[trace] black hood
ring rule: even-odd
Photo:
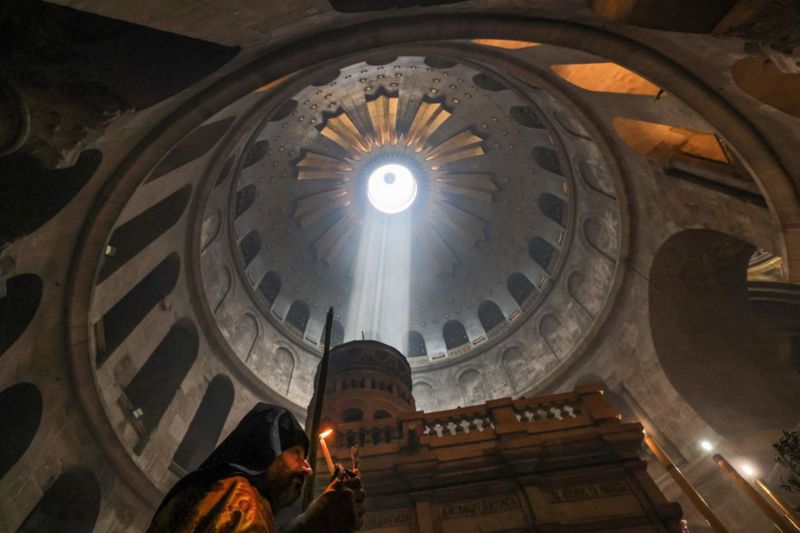
[[[304,431],[292,413],[283,407],[260,403],[253,407],[221,444],[216,448],[197,470],[182,478],[170,491],[164,499],[159,509],[183,488],[190,486],[210,487],[217,480],[234,476],[245,476],[266,499],[268,495],[263,485],[264,474],[277,456],[285,450],[299,444],[303,446],[308,454],[309,441]]]

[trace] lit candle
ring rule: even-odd
[[[333,433],[333,429],[328,429],[319,434],[320,446],[327,465],[329,471],[332,476],[334,473],[334,465],[329,451],[326,443],[325,439]]]

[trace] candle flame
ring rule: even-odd
[[[333,429],[327,429],[319,434],[319,438],[324,440],[325,439],[333,433]]]

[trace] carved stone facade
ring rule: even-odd
[[[648,474],[639,453],[642,446],[642,426],[637,423],[624,423],[596,386],[579,386],[572,392],[520,400],[505,398],[467,407],[435,412],[414,411],[413,401],[405,401],[410,377],[404,357],[391,347],[370,341],[354,341],[332,350],[322,428],[333,427],[334,435],[329,438],[334,461],[350,466],[351,445],[359,445],[361,475],[368,494],[364,531],[387,532],[455,533],[501,531],[596,531],[621,532],[680,531],[681,506],[666,501]],[[324,461],[320,453],[316,468],[324,472]],[[327,475],[321,472],[317,488],[321,490]]]

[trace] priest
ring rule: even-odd
[[[300,496],[304,482],[313,473],[306,457],[310,441],[293,415],[284,408],[261,403],[256,405],[198,469],[181,479],[167,494],[152,521],[147,533],[192,533],[196,532],[219,533],[278,533],[274,513],[293,504]],[[332,481],[321,495],[309,505],[308,509],[290,522],[280,533],[293,533],[316,531],[343,533],[357,530],[362,524],[364,494],[359,476],[337,465]]]

